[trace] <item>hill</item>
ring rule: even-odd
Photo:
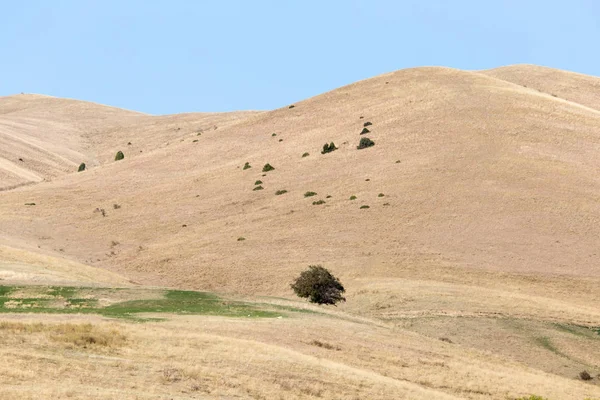
[[[213,291],[245,296],[291,296],[289,281],[309,264],[323,264],[339,276],[348,290],[348,301],[340,311],[397,330],[421,344],[447,337],[456,345],[451,357],[458,357],[463,349],[495,353],[504,367],[516,374],[524,365],[546,375],[511,384],[511,395],[530,384],[542,393],[566,399],[579,370],[600,368],[600,354],[592,328],[600,326],[600,266],[597,247],[600,234],[600,98],[597,93],[599,78],[528,65],[474,72],[438,67],[408,69],[375,77],[269,112],[190,114],[156,117],[68,100],[16,96],[0,100],[0,134],[8,131],[5,160],[13,160],[22,148],[41,165],[27,168],[4,162],[3,188],[30,182],[39,182],[0,192],[0,238],[15,252],[69,260],[123,276],[123,282]],[[462,398],[507,398],[498,379],[468,393],[437,380],[434,388]],[[429,387],[418,377],[395,371],[394,377]],[[357,150],[360,138],[369,137],[376,145]],[[81,159],[92,167],[83,173],[72,172]],[[333,142],[339,149],[321,155],[323,144]],[[17,121],[29,121],[25,133],[16,132]],[[565,380],[553,392],[550,384],[557,376]],[[494,367],[485,367],[483,380],[492,378]],[[125,160],[113,162],[116,150],[125,152]],[[52,169],[57,154],[67,160]],[[36,147],[50,150],[51,155],[33,152]],[[588,395],[598,395],[597,386],[590,386]],[[267,162],[276,169],[266,172],[261,169]],[[380,335],[369,330],[373,342]],[[55,132],[48,139],[41,132]],[[64,111],[66,103],[76,111]]]

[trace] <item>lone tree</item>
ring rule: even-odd
[[[78,168],[78,172],[82,172],[83,171],[86,169],[86,165],[85,163],[81,163]]]
[[[115,161],[118,161],[124,159],[124,155],[122,151],[118,151],[116,154],[115,159]]]
[[[347,300],[341,295],[346,291],[338,279],[331,274],[328,270],[320,265],[310,265],[308,270],[303,271],[300,275],[290,286],[298,296],[302,298],[308,298],[311,303],[336,305],[338,302]]]

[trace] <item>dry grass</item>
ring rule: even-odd
[[[61,343],[66,347],[75,348],[101,348],[114,350],[126,345],[127,337],[115,326],[109,327],[96,325],[88,323],[71,324],[73,323],[61,324],[27,323],[8,321],[0,321],[0,336],[5,340],[18,336],[19,341],[24,342],[29,341],[28,336],[40,334],[50,340]]]
[[[600,396],[600,388],[582,383],[578,380],[545,373],[489,354],[430,339],[388,326],[306,315],[301,318],[260,320],[236,320],[212,317],[176,317],[163,323],[127,324],[71,316],[67,324],[61,316],[14,317],[2,323],[0,357],[5,361],[0,368],[0,398],[48,398],[52,396],[76,398],[149,399],[167,396],[184,399],[205,396],[213,398],[306,399],[310,398],[337,399],[506,399],[536,393],[552,399],[581,399]],[[105,345],[87,343],[85,336],[104,337],[115,330],[127,338]],[[78,333],[64,342],[62,336],[73,331]],[[331,350],[341,340],[343,344]]]
[[[577,376],[583,369],[595,376],[600,365],[597,339],[579,326],[600,326],[600,265],[597,260],[600,219],[598,161],[600,110],[597,94],[598,78],[531,66],[519,66],[474,73],[446,68],[415,68],[373,78],[266,113],[201,114],[154,117],[74,101],[32,96],[0,98],[0,187],[47,180],[0,193],[0,278],[7,282],[111,282],[115,285],[138,283],[259,295],[291,296],[289,282],[309,264],[323,264],[345,283],[348,302],[323,317],[260,321],[189,317],[164,323],[119,327],[128,337],[118,346],[119,357],[95,359],[93,350],[107,347],[94,344],[82,351],[79,344],[51,339],[56,333],[19,334],[7,329],[0,355],[9,367],[0,367],[2,398],[77,397],[126,398],[194,397],[387,399],[392,398],[518,398],[535,393],[549,399],[600,398],[596,378],[585,384]],[[362,124],[360,117],[373,122],[376,146],[364,151],[354,149]],[[301,158],[298,151],[319,152],[324,139],[345,145],[329,155]],[[333,196],[319,209],[301,195],[309,190]],[[278,131],[288,139],[265,146],[265,133]],[[117,148],[127,148],[125,161],[111,163]],[[268,161],[277,167],[263,178],[259,167]],[[265,179],[266,191],[249,190],[257,179]],[[71,173],[82,160],[90,167],[83,173]],[[349,196],[356,196],[371,209],[362,211]],[[19,149],[25,150],[23,166],[14,161]],[[270,190],[286,187],[286,196],[274,196]],[[379,205],[377,193],[384,193],[388,206]],[[63,352],[66,344],[86,354]],[[46,326],[61,317],[40,317]],[[97,207],[108,210],[106,217],[94,212]],[[244,161],[256,166],[243,172]],[[240,234],[250,239],[237,244]]]

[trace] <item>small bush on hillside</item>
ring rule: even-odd
[[[121,207],[122,206],[116,203],[114,204],[113,205],[113,209],[120,209]]]
[[[396,163],[398,164],[402,162],[400,160],[396,160],[395,164]]]
[[[261,185],[263,182],[261,180],[257,180],[256,182],[255,180],[255,185]]]
[[[370,147],[375,145],[375,143],[370,139],[366,137],[362,137],[360,141],[358,147],[357,145],[357,149],[362,149]]]
[[[583,370],[585,371],[580,372],[579,376],[581,379],[585,381],[592,380],[592,377],[587,371]]]
[[[274,137],[278,135],[276,133],[271,133],[273,134],[270,136]]]
[[[115,159],[115,161],[118,161],[124,159],[124,155],[122,151],[118,151],[116,154]]]
[[[368,209],[371,207],[367,205],[363,205],[359,207],[361,208],[359,209]]]
[[[306,193],[305,191],[304,197],[309,197],[317,195],[317,193],[312,191],[307,191]]]
[[[321,205],[327,203],[323,200],[321,199],[317,201],[315,201],[311,204],[316,205]]]
[[[327,195],[326,198],[328,199],[333,197],[331,195]]]
[[[362,125],[365,127],[370,126],[373,124],[369,121],[366,122]]]
[[[81,163],[78,168],[78,172],[82,172],[83,171],[86,169],[86,165],[85,163]]]
[[[263,187],[259,185],[260,186],[256,186],[253,190],[254,191],[262,190],[264,189]]]
[[[382,193],[379,193],[378,196],[379,197],[383,197],[386,196]]]
[[[238,237],[237,241],[244,241],[247,239],[244,237]]]
[[[243,171],[244,170],[251,168],[251,164],[250,166],[249,162],[246,162],[243,167]]]
[[[288,108],[290,109],[295,108],[295,105],[290,105]]]
[[[303,157],[308,157],[310,154],[308,152],[304,152],[306,153],[303,153],[302,157],[305,158]]]
[[[268,163],[266,164],[265,164],[262,170],[262,172],[268,172],[274,170],[275,168]]]
[[[284,190],[277,190],[275,193],[275,195],[281,195],[287,193],[287,190],[283,189]]]
[[[311,303],[336,305],[338,302],[347,300],[341,295],[346,291],[339,279],[334,276],[325,268],[320,265],[310,265],[308,270],[303,271],[300,276],[290,285],[294,292],[301,298],[308,298]]]
[[[352,200],[356,200],[358,198],[354,195],[353,195],[348,199]]]
[[[277,140],[280,142],[281,142],[284,140],[282,139]]]
[[[370,133],[370,130],[367,128],[363,128],[363,129],[360,134],[361,135],[365,134]]]
[[[37,203],[30,202],[28,203],[24,203],[24,205],[29,206],[35,206],[36,204]]]
[[[323,145],[323,149],[320,154],[324,154],[332,152],[338,149],[335,145],[334,142],[329,143],[331,144],[327,144],[327,143]]]

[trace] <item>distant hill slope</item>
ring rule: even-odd
[[[76,171],[79,164],[84,162],[91,167],[110,161],[118,150],[125,150],[130,142],[129,155],[146,150],[152,150],[193,131],[212,128],[217,125],[230,123],[254,113],[215,113],[189,114],[173,118],[169,116],[157,117],[88,102],[37,95],[24,94],[0,98],[0,190],[51,179]]]
[[[480,73],[443,68],[415,68],[368,79],[277,110],[256,115],[216,130],[208,128],[200,137],[190,131],[197,121],[195,116],[147,117],[129,113],[112,132],[98,141],[98,148],[109,149],[104,161],[129,140],[137,145],[144,132],[154,144],[166,140],[159,132],[173,132],[175,126],[185,127],[185,135],[156,151],[110,163],[82,174],[76,174],[4,194],[0,207],[0,233],[66,252],[80,261],[105,266],[134,279],[191,287],[274,293],[285,289],[293,272],[309,263],[325,263],[350,276],[396,276],[406,264],[431,263],[511,272],[600,276],[597,245],[600,234],[600,114],[582,105]],[[376,146],[358,151],[356,147],[364,135],[373,139]],[[340,149],[325,155],[319,154],[323,144],[333,141]],[[592,98],[592,85],[583,86],[578,98]],[[260,169],[268,162],[276,168],[264,176]],[[371,122],[370,134],[360,135],[364,122]],[[263,180],[264,191],[253,191],[255,180]],[[562,87],[560,74],[552,74],[553,84]],[[317,191],[317,197],[304,198],[306,191]],[[311,205],[317,199],[327,201],[323,206]],[[107,218],[93,211],[104,207]],[[274,191],[286,189],[287,194],[276,196]],[[252,169],[240,168],[249,161]],[[514,66],[513,75],[523,75]],[[36,207],[22,206],[35,201]],[[51,237],[40,243],[40,236]]]
[[[571,101],[596,110],[600,112],[600,78],[567,71],[533,65],[514,65],[483,71],[482,73],[535,90],[546,93],[551,96]]]

